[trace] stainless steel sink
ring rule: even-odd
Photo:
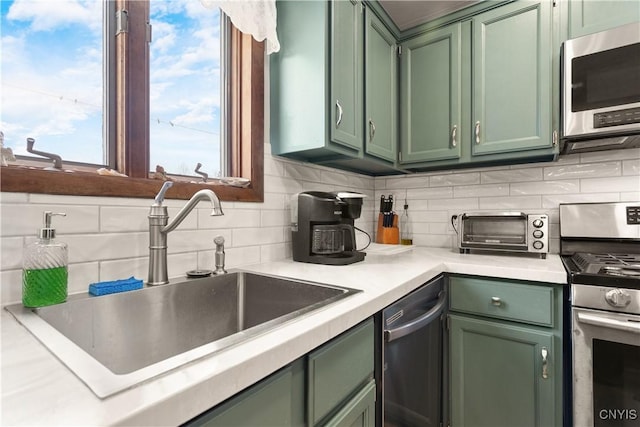
[[[100,397],[105,397],[189,362],[229,347],[353,294],[358,290],[253,273],[237,271],[224,275],[173,282],[168,285],[151,287],[136,291],[97,297],[85,296],[73,298],[62,304],[31,310],[19,304],[7,306],[8,311],[46,346]]]

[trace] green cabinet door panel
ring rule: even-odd
[[[471,426],[478,427],[530,427],[555,426],[555,393],[556,380],[553,374],[553,333],[505,323],[492,322],[464,316],[450,315],[451,387],[451,427]],[[547,351],[545,368],[543,351]],[[547,378],[543,377],[546,369]]]
[[[328,427],[375,427],[375,402],[376,392],[375,381],[372,380],[364,387],[330,420],[323,426]]]
[[[472,113],[472,154],[479,155],[552,147],[551,114],[552,54],[552,2],[546,0],[535,2],[525,0],[512,3],[478,15],[473,20],[472,60],[473,88]]]
[[[352,1],[336,1],[330,2],[331,16],[331,49],[330,74],[331,100],[329,105],[331,121],[331,138],[334,142],[348,146],[356,150],[362,150],[363,80],[362,74],[363,54],[363,35],[362,24],[363,7],[360,2]]]
[[[193,420],[188,425],[193,426],[220,427],[274,426],[272,427],[303,426],[303,401],[298,397],[304,395],[304,366],[301,361],[293,364],[239,394],[223,404]]]
[[[460,157],[461,93],[461,24],[457,23],[410,40],[402,44],[400,80],[401,125],[401,163],[406,164],[428,160],[454,159]]]
[[[397,45],[394,37],[381,21],[368,8],[365,12],[365,126],[364,135],[365,151],[370,154],[392,162],[396,160],[397,146],[397,94],[398,90],[397,71]]]
[[[568,0],[568,38],[574,38],[593,33],[606,30],[617,26],[640,21],[640,1],[636,0]]]

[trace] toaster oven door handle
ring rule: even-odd
[[[447,295],[445,291],[441,291],[438,297],[438,303],[426,313],[419,317],[403,325],[393,329],[384,329],[384,338],[386,342],[390,342],[407,335],[425,326],[442,313],[445,307],[447,300]]]
[[[462,214],[462,218],[486,217],[518,217],[525,218],[528,216],[522,212],[504,212],[490,213],[484,212],[486,213],[466,213]]]

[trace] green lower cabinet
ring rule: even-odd
[[[189,426],[224,427],[254,427],[352,426],[375,427],[375,415],[376,387],[374,377],[374,319],[369,319],[295,361],[291,364],[185,424]]]
[[[566,6],[566,19],[563,21],[567,23],[566,39],[570,39],[613,28],[617,26],[640,21],[640,2],[637,0],[568,0],[562,3]]]
[[[302,396],[304,395],[304,364],[301,360],[293,364],[237,395],[223,404],[193,420],[187,426],[226,427],[271,426],[275,427],[304,426],[304,412]]]
[[[376,391],[375,382],[372,380],[351,400],[330,420],[325,425],[325,427],[375,427],[375,405]]]
[[[507,427],[529,426],[533,427],[556,426],[555,405],[555,394],[556,382],[561,380],[554,377],[553,334],[532,328],[456,315],[450,315],[451,375],[451,426],[456,427],[466,426]]]

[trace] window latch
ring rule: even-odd
[[[62,171],[62,159],[59,155],[41,151],[34,150],[33,147],[35,142],[35,138],[27,138],[27,152],[44,157],[53,160],[53,167],[44,168],[47,170],[57,170]]]

